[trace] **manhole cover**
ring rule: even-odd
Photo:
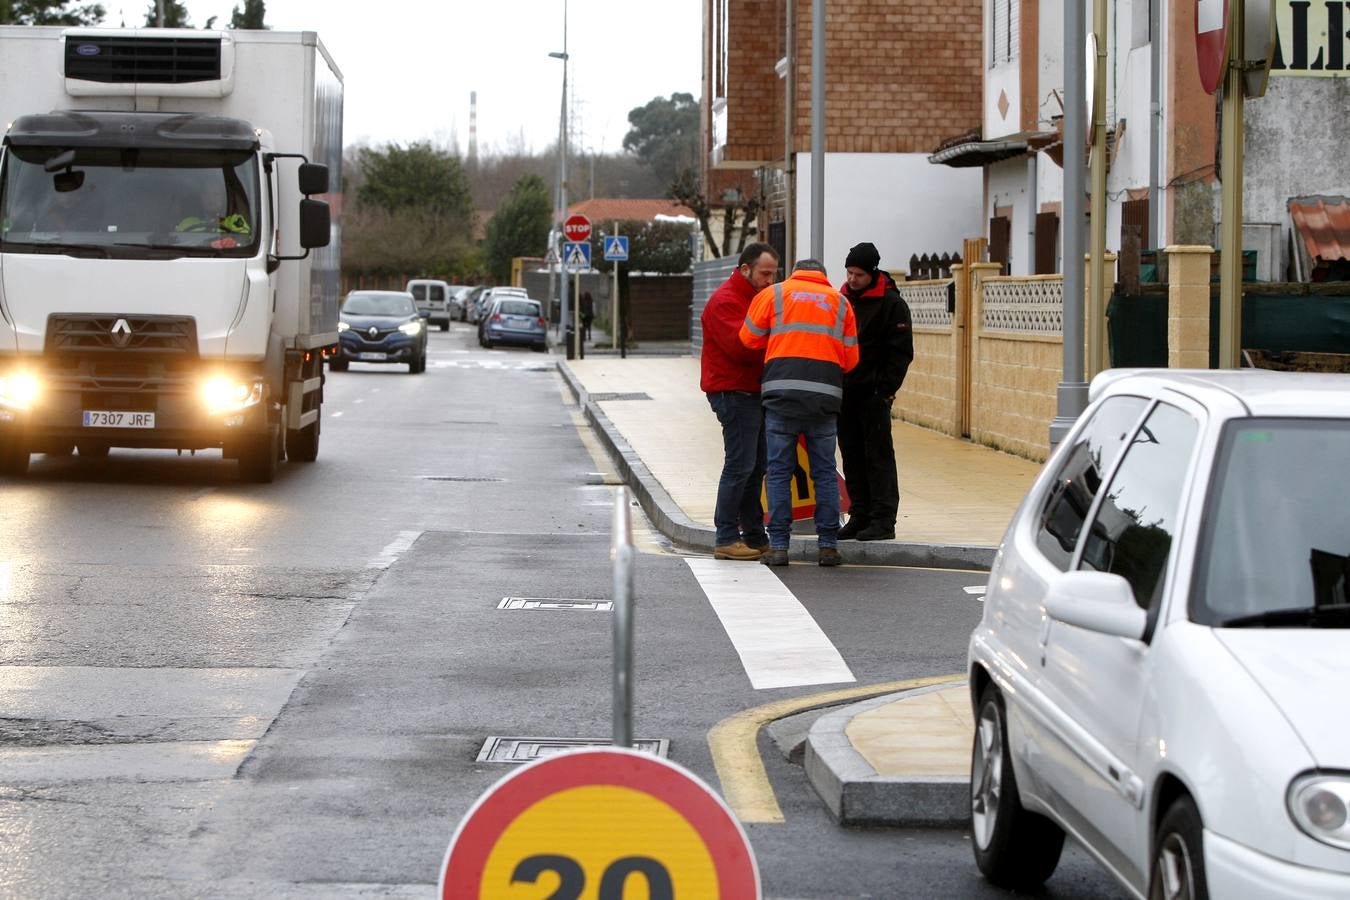
[[[582,748],[614,746],[610,739],[581,739],[569,738],[490,736],[485,742],[477,758],[477,762],[486,762],[516,764],[528,762],[570,750]],[[669,756],[669,739],[633,739],[633,749],[665,758]]]
[[[653,399],[647,393],[641,392],[635,393],[594,393],[589,395],[591,400],[597,402],[615,401],[636,400],[649,400]]]
[[[419,476],[421,480],[454,482],[491,483],[502,482],[505,480],[499,477],[479,476],[432,475]]]
[[[504,597],[496,607],[500,610],[571,610],[594,611],[613,611],[613,601],[590,599],[511,597]]]

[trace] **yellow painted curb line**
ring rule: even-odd
[[[781,718],[811,709],[908,690],[963,681],[968,676],[961,674],[927,677],[848,688],[778,701],[739,712],[722,720],[709,731],[708,743],[726,803],[743,823],[783,823],[785,819],[768,778],[757,745],[758,732],[764,725]]]

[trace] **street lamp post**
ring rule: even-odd
[[[567,8],[564,0],[564,11],[563,52],[550,52],[549,57],[560,59],[563,64],[562,97],[560,120],[559,151],[559,188],[560,206],[559,231],[567,216],[568,205],[567,184],[567,68],[569,57],[567,50]],[[565,253],[560,256],[560,314],[563,324],[567,360],[575,357],[575,331],[570,310],[566,259]],[[562,241],[565,247],[566,235],[562,232]]]

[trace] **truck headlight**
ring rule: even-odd
[[[337,331],[340,333],[350,330],[350,325],[346,322],[340,321],[337,326]]]
[[[1291,817],[1299,828],[1315,840],[1344,849],[1350,849],[1350,775],[1327,773],[1308,773],[1297,778],[1291,783],[1287,797],[1287,804]]]
[[[203,402],[209,412],[214,414],[234,412],[247,408],[261,402],[264,392],[264,385],[263,381],[247,380],[240,380],[224,377],[215,377],[204,383],[201,394]]]
[[[423,326],[421,320],[416,320],[399,326],[399,331],[410,336],[415,336],[421,332]]]
[[[41,392],[40,382],[36,375],[27,371],[13,371],[0,376],[0,405],[19,410],[31,409]]]

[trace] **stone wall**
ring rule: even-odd
[[[978,334],[972,388],[972,413],[971,440],[1042,462],[1048,456],[1049,424],[1055,415],[1057,387],[1062,375],[1063,349],[1062,337],[1006,334],[984,332]]]

